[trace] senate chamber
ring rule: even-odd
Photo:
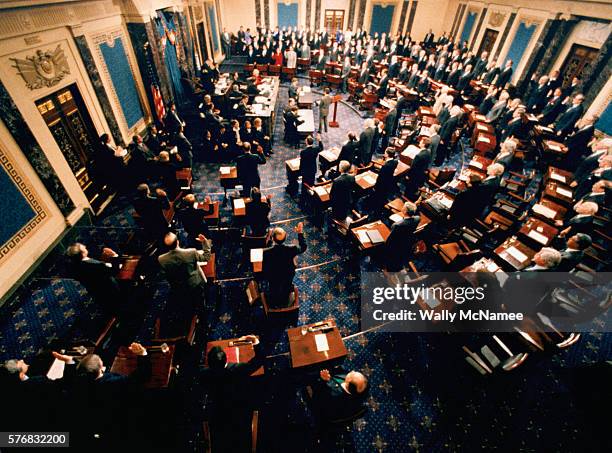
[[[302,452],[612,452],[607,415],[612,403],[612,286],[609,249],[612,242],[612,2],[597,0],[3,0],[0,4],[0,383],[4,412],[0,432],[0,452],[27,448],[62,448],[77,452],[269,453]]]

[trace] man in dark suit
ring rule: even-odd
[[[381,75],[379,81],[378,88],[376,92],[379,99],[383,99],[387,94],[388,88],[388,82],[389,78],[388,76],[388,72],[385,68],[381,71]]]
[[[149,149],[157,156],[165,147],[165,141],[161,134],[158,131],[156,126],[152,124],[148,128],[148,134],[145,142]]]
[[[389,143],[389,139],[394,136],[397,128],[398,120],[398,112],[396,108],[393,108],[387,112],[384,123],[384,134],[382,144],[382,149],[386,149]]]
[[[588,145],[593,138],[595,130],[594,124],[597,122],[597,118],[593,116],[587,116],[579,120],[577,129],[566,137],[565,144],[568,148],[568,152],[564,159],[564,167],[570,167],[581,161],[588,150]]]
[[[178,133],[180,127],[186,125],[184,121],[180,118],[176,110],[176,106],[172,101],[169,105],[167,114],[166,115],[164,121],[165,126],[169,134],[173,135],[174,134]]]
[[[197,205],[197,201],[194,194],[188,194],[184,196],[180,203],[176,203],[175,207],[177,215],[189,239],[190,245],[195,245],[200,234],[204,234],[206,237],[210,235],[206,220],[206,216],[212,213],[212,206],[210,197],[207,196],[204,200],[204,205],[207,209],[200,209]]]
[[[130,147],[130,160],[129,165],[136,183],[139,183],[145,181],[152,176],[151,174],[152,166],[156,158],[155,154],[144,144],[142,139],[139,135],[134,135]]]
[[[245,204],[246,210],[246,221],[250,228],[252,236],[264,236],[266,233],[270,225],[269,217],[271,208],[271,199],[274,194],[269,194],[267,197],[262,195],[258,187],[252,187],[250,196],[251,201]]]
[[[482,180],[479,175],[471,174],[469,179],[468,186],[464,191],[458,193],[455,198],[448,214],[448,219],[452,225],[463,226],[467,224],[480,216],[481,212],[489,201],[484,196],[482,186]]]
[[[424,137],[420,141],[419,145],[421,149],[414,158],[406,175],[408,180],[405,187],[405,194],[410,200],[415,199],[417,190],[424,184],[427,177],[427,171],[431,164],[431,152],[428,147],[430,142],[428,138]]]
[[[584,95],[578,94],[573,98],[571,107],[570,106],[560,115],[555,124],[555,129],[558,136],[566,136],[572,131],[576,123],[583,113],[584,109],[582,104],[584,100]]]
[[[563,103],[562,92],[560,88],[556,88],[553,93],[553,96],[547,101],[538,117],[542,125],[548,125],[554,123],[557,117],[561,112],[563,108]]]
[[[450,115],[448,119],[442,123],[439,134],[440,136],[440,142],[443,147],[443,153],[444,157],[443,162],[449,157],[451,149],[452,143],[452,137],[459,123],[459,119],[462,112],[461,108],[457,106],[453,106],[450,110]]]
[[[504,88],[510,82],[513,72],[513,67],[512,69],[513,64],[512,60],[507,60],[504,69],[500,71],[496,81],[495,80],[495,85],[500,88]]]
[[[156,196],[152,196],[148,184],[140,184],[137,189],[137,195],[133,201],[133,205],[137,213],[141,218],[141,222],[144,229],[151,237],[151,239],[160,239],[163,234],[167,231],[169,226],[163,211],[169,208],[170,204],[166,192],[160,189],[156,189]]]
[[[472,65],[467,65],[461,75],[456,85],[456,89],[461,92],[469,91],[470,87],[469,82],[473,79],[472,69]]]
[[[333,181],[330,193],[330,200],[332,211],[332,217],[337,220],[344,222],[351,212],[353,199],[353,191],[355,187],[355,177],[348,173],[352,165],[347,161],[341,161],[339,164],[340,175]]]
[[[338,159],[338,164],[336,168],[339,172],[339,165],[341,161],[346,161],[352,164],[356,164],[360,161],[359,146],[359,142],[354,132],[349,132],[347,141],[342,147]]]
[[[266,163],[266,159],[261,150],[254,155],[251,151],[251,147],[250,143],[244,143],[243,145],[244,153],[236,158],[236,164],[238,177],[243,186],[243,193],[245,197],[249,195],[252,187],[259,187],[260,183],[260,177],[258,169],[258,166]]]
[[[70,275],[81,283],[85,287],[92,298],[108,313],[115,314],[120,307],[121,303],[121,293],[119,284],[115,276],[119,270],[111,262],[107,262],[94,259],[89,256],[89,252],[86,246],[77,242],[68,247],[66,254],[69,259],[69,267]],[[104,248],[104,254],[108,256],[118,256],[112,249]]]
[[[289,306],[296,302],[289,297],[292,292],[296,266],[296,256],[307,250],[307,245],[304,238],[303,229],[303,223],[300,221],[294,230],[298,235],[298,244],[287,245],[285,242],[287,235],[283,228],[278,227],[273,230],[272,236],[274,243],[272,247],[264,249],[263,254],[263,273],[269,285],[269,306],[279,308]]]
[[[372,148],[374,137],[375,132],[374,127],[374,123],[372,119],[367,119],[365,122],[365,128],[361,133],[359,138],[360,154],[360,160],[363,165],[367,165],[371,161],[372,155]]]
[[[333,375],[326,369],[320,371],[320,379],[312,388],[312,403],[314,412],[324,421],[329,421],[349,418],[361,411],[368,393],[368,382],[366,377],[361,373],[356,371],[352,371],[347,374],[341,374]]]
[[[403,219],[394,223],[391,228],[391,232],[385,243],[385,253],[384,258],[386,261],[386,267],[388,271],[395,272],[401,271],[409,259],[412,253],[412,247],[415,241],[414,233],[420,221],[420,217],[417,213],[417,208],[415,204],[411,202],[406,202],[403,207],[402,214]]]
[[[584,256],[584,250],[592,245],[592,239],[588,234],[582,233],[577,233],[567,239],[565,249],[561,251],[561,263],[557,266],[556,271],[563,272],[568,272],[575,268],[582,260]]]
[[[251,376],[262,364],[264,359],[258,337],[254,335],[247,335],[237,339],[241,341],[249,341],[253,346],[255,354],[248,362],[229,362],[227,355],[223,348],[216,346],[210,349],[207,354],[207,367],[201,368],[199,375],[199,383],[208,395],[207,409],[211,433],[212,451],[250,451],[251,422],[251,408],[253,404],[252,386],[249,380]]]
[[[191,144],[184,134],[184,127],[180,126],[175,136],[174,141],[175,146],[177,146],[178,154],[180,157],[180,166],[183,168],[192,168],[193,164],[193,154],[192,150],[193,148]]]
[[[389,196],[393,194],[397,189],[397,185],[395,181],[394,173],[397,167],[398,162],[394,148],[387,148],[385,152],[387,160],[380,169],[376,182],[373,188],[372,198],[371,196],[372,204],[373,209],[381,209],[388,200]]]
[[[527,100],[527,110],[532,113],[537,114],[543,109],[546,104],[549,88],[547,85],[548,80],[548,76],[543,76],[539,78],[538,82],[535,82],[535,79],[531,81],[532,85],[529,96]]]
[[[317,171],[317,161],[318,155],[323,149],[320,132],[317,135],[317,141],[318,143],[315,147],[313,137],[309,135],[306,139],[306,147],[300,153],[300,166],[299,171],[302,178],[302,183],[310,186],[314,185]]]
[[[488,58],[488,52],[484,51],[483,51],[480,58],[475,62],[474,68],[473,75],[474,73],[474,78],[479,78],[485,71],[487,66]]]
[[[494,80],[496,76],[500,73],[500,67],[496,65],[496,60],[492,60],[487,66],[486,72],[484,74],[482,81],[485,84],[491,84]]]

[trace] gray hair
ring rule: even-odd
[[[350,170],[351,166],[350,162],[344,160],[339,163],[339,169],[341,173],[346,173]]]
[[[545,267],[550,269],[556,267],[560,262],[562,258],[561,253],[557,250],[553,248],[549,247],[543,247],[538,253],[539,257],[543,262]]]

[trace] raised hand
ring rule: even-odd
[[[331,379],[331,375],[329,371],[330,370],[324,369],[320,371],[320,376],[323,381],[329,382]]]

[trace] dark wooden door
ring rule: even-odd
[[[498,36],[499,32],[495,30],[490,29],[486,29],[478,51],[477,55],[481,55],[485,51],[490,54],[494,46]]]
[[[344,10],[337,10],[325,9],[325,28],[328,33],[333,35],[338,30],[344,30]]]
[[[201,64],[202,64],[209,58],[208,55],[208,47],[205,39],[205,35],[204,26],[203,22],[199,22],[197,25],[198,40],[199,40],[201,55]]]
[[[563,82],[563,86],[569,85],[574,77],[580,77],[585,69],[589,67],[595,59],[599,52],[597,49],[581,45],[574,44],[567,56],[561,70],[561,74]]]
[[[98,137],[95,128],[76,85],[73,84],[54,93],[36,102],[37,107],[50,130],[68,164],[96,214],[108,197],[110,191],[103,185],[98,183],[92,178],[90,170],[93,166],[93,161]]]

